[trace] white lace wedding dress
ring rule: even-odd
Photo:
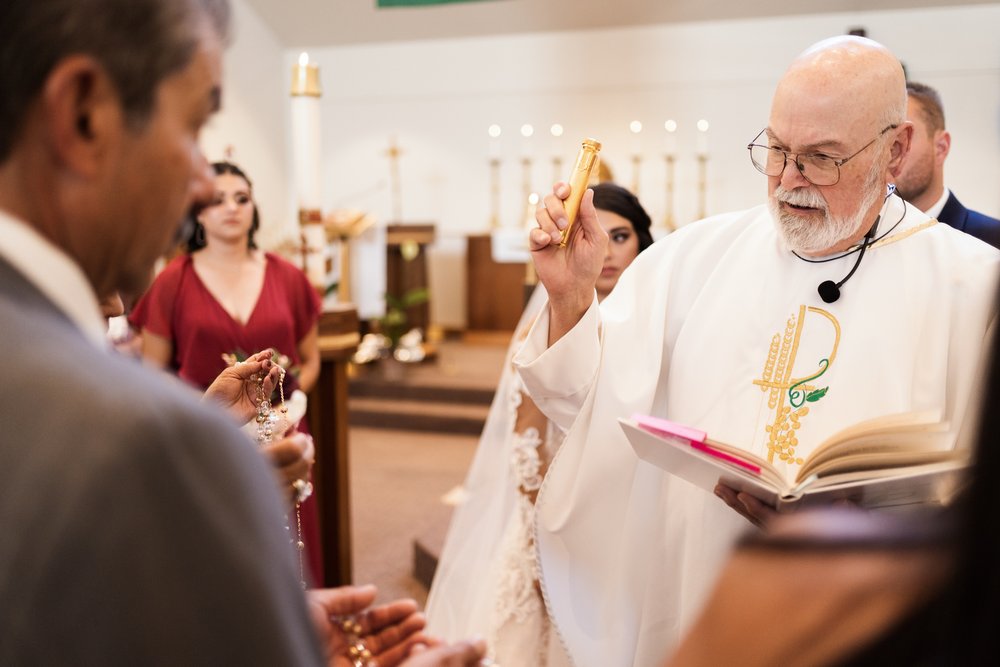
[[[571,667],[571,663],[550,620],[542,598],[534,537],[534,499],[548,464],[563,437],[524,396],[520,380],[510,361],[545,301],[544,289],[538,288],[530,300],[509,348],[505,366],[472,466],[465,482],[465,500],[455,510],[427,603],[428,633],[453,641],[479,635],[487,639],[490,656],[501,667]]]

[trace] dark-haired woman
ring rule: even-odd
[[[533,536],[535,497],[550,463],[562,440],[562,433],[544,417],[527,394],[510,361],[548,298],[540,287],[530,299],[510,345],[504,370],[465,485],[466,498],[454,516],[427,603],[428,632],[453,640],[477,634],[486,637],[489,652],[499,665],[531,665],[535,667],[564,667],[570,664],[547,612],[540,581]],[[609,241],[602,272],[596,285],[597,297],[603,301],[638,254],[652,243],[651,220],[633,193],[611,182],[593,186],[595,208]]]
[[[319,355],[317,341],[320,299],[300,269],[273,254],[258,250],[253,240],[260,223],[250,180],[240,168],[228,162],[214,163],[215,191],[213,202],[197,212],[194,234],[187,244],[189,252],[176,258],[161,272],[129,317],[130,324],[141,332],[143,356],[156,365],[169,369],[188,382],[204,390],[227,365],[225,355],[244,355],[270,348],[287,358],[292,371],[286,375],[285,397],[296,388],[309,392],[319,374]],[[304,502],[301,509],[307,561],[316,581],[322,582],[321,561],[313,499]]]

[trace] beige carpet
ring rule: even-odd
[[[441,503],[442,496],[463,482],[478,442],[478,436],[400,431],[354,426],[349,431],[350,452],[354,582],[373,583],[379,587],[379,600],[385,601],[402,597],[414,597],[423,607],[428,590],[412,576],[414,538],[434,531],[442,536],[451,509]],[[468,341],[442,341],[435,360],[409,368],[411,381],[417,384],[469,388],[495,388],[500,375],[509,335]]]
[[[427,530],[431,522],[442,520],[447,511],[440,502],[441,496],[462,482],[472,458],[478,438],[473,436],[415,433],[366,428],[355,428],[350,431],[351,481],[354,579],[356,583],[375,583],[379,588],[379,600],[384,601],[404,597],[415,598],[422,607],[428,592],[412,575],[414,538]]]

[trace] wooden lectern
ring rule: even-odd
[[[427,246],[435,240],[435,226],[431,224],[388,224],[386,230],[387,258],[387,293],[400,298],[410,290],[429,287],[426,251]],[[430,320],[430,309],[429,301],[409,308],[406,313],[409,327],[419,327],[426,333]]]
[[[352,304],[345,304],[337,310],[321,313],[318,342],[321,358],[321,366],[319,378],[309,397],[309,417],[316,450],[313,477],[317,502],[325,575],[325,581],[316,585],[334,586],[352,584],[352,557],[348,441],[348,387],[347,366],[359,342],[359,322],[356,309]]]
[[[471,331],[514,331],[525,306],[524,286],[527,265],[522,262],[499,263],[492,259],[492,234],[478,234],[468,236],[466,257],[468,286],[467,297],[467,329]]]

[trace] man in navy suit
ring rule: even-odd
[[[950,134],[945,128],[943,106],[938,92],[929,86],[914,82],[907,82],[907,119],[913,123],[914,129],[909,153],[896,180],[897,191],[899,195],[931,217],[976,237],[1000,249],[1000,220],[966,208],[944,184],[943,166],[950,149]]]

